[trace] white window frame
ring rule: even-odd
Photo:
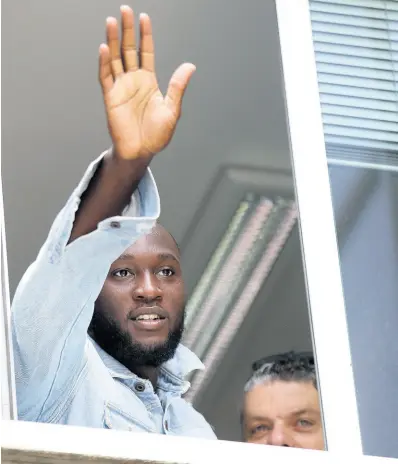
[[[91,464],[97,461],[101,464],[108,462],[143,464],[155,463],[174,464],[265,463],[292,464],[340,464],[344,462],[359,464],[385,464],[397,462],[393,459],[362,456],[354,456],[349,453],[337,453],[251,444],[180,437],[128,432],[46,424],[38,424],[27,422],[8,421],[2,424],[2,464],[9,464],[36,462],[45,462],[49,464],[69,463],[77,460]]]
[[[133,436],[128,432],[13,421],[6,417],[2,417],[1,432],[3,459],[5,463],[26,462],[44,455],[53,463],[60,458],[84,458],[101,461],[105,458],[119,462],[129,460],[136,462],[171,463],[254,462],[338,463],[343,461],[356,462],[387,462],[391,459],[362,456],[362,449],[340,270],[339,260],[322,124],[308,0],[275,0],[281,45],[281,56],[293,168],[295,175],[295,186],[300,215],[300,225],[309,305],[311,309],[312,327],[314,338],[328,452],[284,448],[146,434]],[[2,298],[9,319],[8,275],[4,275],[5,287],[1,286]],[[7,273],[6,252],[2,247],[2,258],[5,264],[3,270]],[[2,241],[4,223],[2,219]]]
[[[316,356],[327,448],[332,451],[362,454],[362,445],[344,299],[327,161],[312,35],[309,0],[276,0],[287,116],[289,129],[292,164],[295,177],[296,197],[299,209],[302,249],[313,338]]]
[[[4,223],[4,212],[2,183],[0,178],[0,222],[1,226],[0,235],[0,274],[1,308],[0,321],[1,379],[1,419],[13,419],[17,417],[16,406],[14,370],[14,366],[10,359],[13,359],[11,336],[11,321],[8,276],[5,230]]]
[[[13,360],[10,324],[11,322],[9,288],[8,269],[7,257],[5,227],[4,226],[5,221],[2,180],[2,172],[0,172],[0,293],[0,381],[1,403],[1,419],[13,419],[17,417],[16,406],[14,364],[9,360]],[[1,0],[0,1],[0,33],[1,31]],[[1,132],[0,134],[0,164],[1,162]],[[0,35],[0,56],[1,54],[1,33]],[[1,58],[0,60],[0,77],[1,75]],[[1,85],[0,87],[0,103],[1,101]],[[0,128],[1,126],[1,114],[0,112]]]

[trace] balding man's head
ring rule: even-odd
[[[147,235],[153,235],[157,236],[160,240],[164,240],[169,241],[170,238],[175,248],[179,255],[180,253],[180,249],[178,244],[174,237],[164,226],[159,223],[156,223],[156,224]],[[145,237],[146,236],[140,238],[140,240]]]

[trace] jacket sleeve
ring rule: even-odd
[[[91,164],[80,183],[54,221],[49,234],[34,263],[29,267],[18,286],[12,305],[12,329],[17,395],[18,415],[21,420],[39,421],[44,415],[47,422],[71,395],[78,382],[86,361],[87,330],[92,317],[95,302],[101,290],[112,262],[142,235],[150,231],[160,214],[160,202],[156,185],[149,168],[144,176],[122,216],[109,218],[99,223],[96,230],[77,239],[68,245],[75,215],[82,195],[99,165],[102,155]]]

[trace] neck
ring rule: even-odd
[[[135,374],[139,377],[143,379],[148,380],[150,381],[155,391],[156,391],[157,387],[157,383],[159,374],[159,369],[158,367],[146,366],[131,366],[131,368],[127,367]]]

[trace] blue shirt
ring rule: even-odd
[[[57,217],[35,262],[28,268],[19,285],[12,304],[12,328],[16,381],[18,414],[20,420],[65,424],[141,432],[147,432],[215,439],[214,432],[203,416],[181,397],[191,386],[185,378],[192,371],[203,368],[201,361],[186,347],[179,345],[173,358],[161,366],[156,393],[149,381],[139,378],[120,363],[105,352],[88,336],[87,330],[93,314],[94,306],[112,263],[142,235],[151,230],[160,214],[160,202],[155,182],[150,171],[145,174],[122,216],[109,218],[99,223],[96,230],[67,245],[81,197],[100,162],[102,155],[90,165],[83,178]]]

